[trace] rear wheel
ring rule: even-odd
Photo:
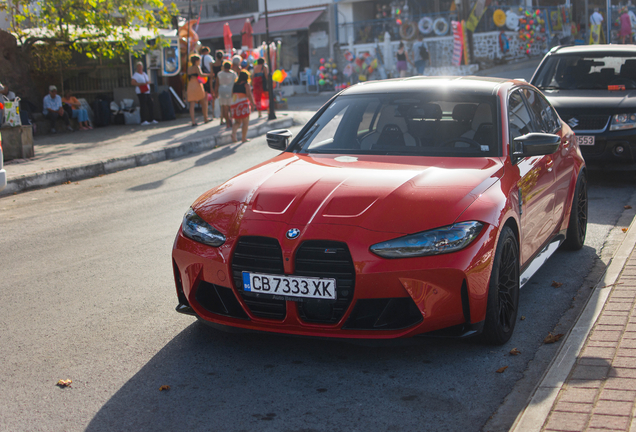
[[[483,333],[483,339],[489,344],[501,345],[507,342],[513,334],[517,316],[519,295],[519,252],[518,243],[512,229],[506,226],[502,231],[497,246],[490,280],[486,316]]]
[[[563,243],[563,248],[569,250],[579,250],[583,247],[586,235],[588,211],[587,184],[585,173],[581,173],[578,178],[570,215],[569,225],[567,230],[566,239]]]

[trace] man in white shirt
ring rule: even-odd
[[[602,15],[600,13],[598,8],[595,8],[593,13],[590,17],[590,23],[593,25],[601,25],[604,19]]]
[[[49,94],[46,95],[43,100],[43,115],[49,120],[51,127],[50,133],[57,133],[55,128],[57,119],[62,118],[66,124],[67,129],[70,131],[75,131],[70,125],[70,121],[68,113],[63,109],[61,97],[57,93],[57,88],[54,84],[49,87]]]
[[[144,72],[142,63],[138,62],[136,65],[136,71],[132,77],[131,84],[135,87],[135,91],[138,97],[140,106],[140,114],[142,121],[141,125],[148,125],[152,123],[158,123],[154,117],[153,100],[151,96],[149,76]]]

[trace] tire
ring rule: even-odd
[[[500,235],[495,254],[495,258],[490,279],[486,315],[482,337],[486,343],[494,345],[504,345],[513,334],[517,316],[519,296],[519,249],[517,240],[511,228],[505,226]]]
[[[581,173],[578,178],[571,209],[570,218],[565,240],[562,245],[563,249],[570,250],[579,250],[583,247],[586,235],[588,211],[587,186],[587,182],[585,173]]]

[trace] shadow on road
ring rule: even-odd
[[[238,147],[242,145],[242,143],[235,143],[210,152],[199,158],[195,161],[193,165],[185,169],[172,174],[162,179],[129,188],[128,191],[134,192],[151,190],[160,188],[164,184],[166,180],[179,175],[189,170],[199,166],[203,166],[217,161],[236,153]],[[174,162],[188,158],[198,156],[198,154],[190,154],[177,159],[171,160]]]
[[[428,385],[425,392],[419,388],[444,363],[460,369],[467,359],[460,354],[468,344],[456,340],[424,339],[375,343],[371,346],[338,341],[301,338],[255,333],[229,333],[209,328],[201,323],[193,323],[164,347],[102,407],[85,431],[142,430],[221,430],[225,431],[254,430],[307,430],[351,430],[349,420],[337,428],[333,423],[336,417],[354,419],[361,415],[378,418],[384,415],[389,423],[405,424],[400,417],[408,412],[420,418],[421,407],[450,417],[467,409],[466,403],[455,395],[461,384],[451,380],[437,387]],[[361,430],[374,430],[367,426],[375,424],[367,419],[360,422]],[[471,349],[487,351],[491,348],[472,345]],[[159,391],[162,385],[170,385],[170,391]],[[324,418],[325,412],[332,412],[334,418]]]

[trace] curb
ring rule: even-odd
[[[39,188],[43,188],[68,182],[74,182],[102,175],[109,174],[136,167],[143,166],[181,157],[190,154],[207,151],[231,143],[231,135],[227,132],[223,132],[209,138],[192,141],[187,141],[175,146],[110,159],[86,164],[72,166],[18,176],[7,180],[7,187],[0,193],[0,197]],[[264,135],[270,130],[289,127],[297,123],[296,119],[293,115],[287,117],[269,121],[253,129],[248,130],[247,138],[252,138]]]
[[[628,229],[627,234],[617,249],[606,271],[594,288],[594,290],[572,328],[567,334],[558,351],[540,382],[536,387],[525,408],[519,413],[509,432],[540,432],[551,411],[558,394],[569,375],[588,337],[625,265],[636,245],[636,219],[634,219]]]

